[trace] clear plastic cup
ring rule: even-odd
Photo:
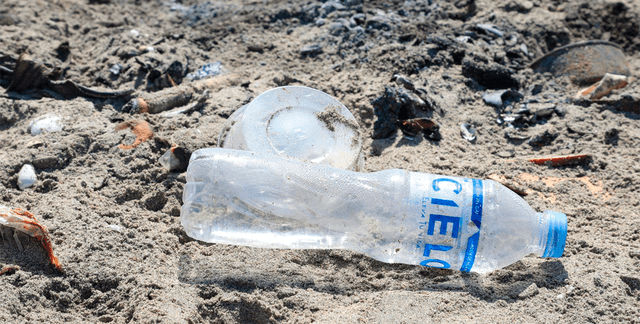
[[[362,141],[360,127],[351,112],[336,99],[325,93],[311,88],[300,86],[286,86],[273,89],[263,93],[231,115],[219,137],[218,147],[243,150],[287,156],[348,170],[361,171],[364,165],[362,153]]]

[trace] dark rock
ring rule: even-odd
[[[37,158],[32,161],[32,164],[35,168],[40,170],[45,169],[50,169],[55,167],[58,165],[59,161],[58,157],[52,156],[47,156],[43,157]]]
[[[606,145],[607,144],[614,145],[614,146],[618,144],[620,130],[616,128],[610,128],[610,129],[606,131],[604,135]]]
[[[540,94],[542,91],[544,87],[544,84],[534,84],[536,85],[532,85],[529,89],[530,93],[534,96]]]
[[[300,50],[300,53],[304,56],[311,56],[309,57],[315,56],[323,52],[323,49],[321,45],[317,44],[313,44],[305,46]]]
[[[423,111],[430,110],[432,107],[417,95],[402,88],[386,87],[384,93],[379,97],[373,100],[372,104],[374,108],[374,113],[377,117],[374,126],[373,138],[376,139],[389,137],[394,134],[397,129],[397,124],[398,120],[409,120],[417,117],[419,111]]]
[[[462,62],[462,74],[466,77],[476,80],[480,85],[490,89],[501,89],[514,88],[518,87],[518,81],[511,76],[516,73],[512,70],[496,63],[483,59],[477,56],[465,57]]]
[[[528,144],[534,147],[540,147],[548,145],[560,135],[556,132],[548,130],[546,130],[542,133],[537,135],[530,140],[529,139]]]
[[[640,279],[632,277],[626,276],[620,276],[620,278],[629,288],[632,292],[634,292],[640,290]]]
[[[362,25],[365,23],[366,17],[363,13],[360,13],[353,15],[352,18],[357,25]]]
[[[0,26],[8,26],[13,25],[17,23],[17,19],[14,16],[9,14],[3,13],[4,14],[0,14]]]
[[[377,14],[379,15],[377,15],[366,20],[366,28],[369,29],[381,30],[385,31],[389,31],[392,29],[393,23],[389,17],[385,15]]]
[[[61,44],[60,44],[56,50],[57,55],[55,56],[63,62],[67,60],[70,54],[70,46],[68,41],[66,41]]]

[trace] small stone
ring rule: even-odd
[[[111,73],[116,76],[119,75],[122,70],[123,66],[120,64],[115,64],[109,69],[110,73]]]
[[[494,154],[498,156],[498,157],[505,158],[510,158],[516,155],[514,150],[502,150],[504,151],[499,151]]]
[[[519,299],[524,299],[532,297],[538,294],[539,292],[539,290],[536,284],[534,283],[530,284],[525,290],[521,292],[518,296]]]
[[[113,225],[107,225],[106,227],[118,232],[122,232],[122,230],[121,226],[112,224]]]
[[[48,169],[53,168],[57,166],[59,161],[57,157],[53,156],[43,156],[45,157],[40,157],[32,161],[32,164],[39,169]]]
[[[23,190],[30,187],[34,185],[37,180],[37,178],[34,167],[30,164],[25,164],[21,169],[18,175],[18,187],[22,190]]]
[[[180,166],[180,162],[173,152],[170,148],[165,154],[163,154],[159,160],[159,163],[166,169],[170,171],[176,169]]]
[[[303,47],[300,51],[301,54],[307,56],[311,56],[319,54],[323,52],[323,49],[321,45],[317,44],[311,44],[313,45],[308,45]]]
[[[529,1],[523,1],[520,5],[523,10],[527,11],[531,10],[534,6],[533,2]]]

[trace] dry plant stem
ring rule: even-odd
[[[33,214],[18,208],[12,209],[4,206],[0,206],[0,225],[11,228],[15,231],[20,232],[35,238],[41,243],[47,254],[51,263],[57,270],[62,271],[62,268],[57,258],[54,254],[48,231],[44,225],[40,224]]]
[[[218,91],[223,88],[240,84],[242,79],[239,74],[233,73],[231,74],[223,75],[208,79],[190,83],[183,84],[179,86],[170,88],[140,97],[133,99],[125,105],[124,110],[129,110],[131,114],[142,113],[150,113],[154,114],[168,110],[188,104],[197,94],[202,94],[205,90]]]
[[[70,96],[77,95],[94,98],[103,99],[109,99],[127,96],[132,94],[135,90],[131,89],[116,91],[101,91],[92,89],[81,85],[74,82],[75,81],[68,80],[64,81],[49,81],[49,88],[53,90],[66,96]]]
[[[587,154],[582,154],[580,155],[575,155],[555,157],[539,158],[534,158],[529,160],[529,161],[539,165],[543,165],[560,166],[572,164],[579,164],[589,159],[591,156]]]
[[[22,53],[16,63],[16,67],[13,73],[12,80],[7,91],[21,92],[30,89],[50,89],[62,95],[66,98],[71,98],[77,96],[82,96],[101,99],[105,99],[116,98],[130,95],[135,90],[131,89],[116,91],[101,91],[89,88],[76,83],[70,80],[56,81],[50,80],[51,70],[41,63],[30,58],[27,54]]]

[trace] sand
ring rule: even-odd
[[[135,89],[134,98],[190,82],[185,76],[207,63],[220,61],[225,73],[237,73],[242,80],[211,92],[193,112],[172,117],[146,113],[134,115],[122,110],[131,97],[104,99],[76,96],[67,98],[48,89],[29,89],[19,93],[7,90],[12,75],[0,71],[0,203],[31,211],[47,228],[64,273],[53,270],[37,240],[19,234],[24,250],[20,251],[12,238],[0,243],[0,265],[16,268],[0,275],[0,322],[13,323],[356,323],[488,323],[637,323],[640,315],[640,108],[637,80],[596,102],[572,99],[580,88],[567,77],[536,73],[527,66],[537,58],[559,46],[586,39],[610,40],[624,48],[632,76],[640,71],[639,4],[635,2],[485,1],[279,1],[161,1],[79,0],[35,1],[5,0],[0,4],[0,64],[12,70],[19,55],[25,52],[54,71],[51,77],[103,90]],[[216,146],[219,133],[230,114],[266,90],[283,85],[303,85],[327,92],[348,107],[362,127],[366,173],[393,168],[474,178],[494,178],[519,188],[533,209],[565,212],[569,220],[565,254],[557,260],[530,256],[506,268],[483,275],[415,266],[382,263],[356,252],[336,250],[272,250],[197,242],[186,235],[179,221],[185,170],[167,171],[158,160],[175,143],[187,151]],[[499,109],[486,104],[481,96],[493,89],[516,89],[527,99],[555,107],[553,114],[525,123],[498,123]],[[439,135],[405,136],[395,123],[397,118],[430,118],[439,124]],[[592,157],[582,164],[556,167],[531,163],[528,158],[586,153]],[[61,116],[62,131],[30,135],[28,123],[48,113]],[[38,179],[34,187],[20,191],[17,184],[18,173],[25,163],[34,165]],[[460,134],[462,122],[477,129],[477,139],[471,143]],[[477,24],[493,24],[504,36],[478,28]],[[109,71],[118,63],[122,68],[117,75]]]

